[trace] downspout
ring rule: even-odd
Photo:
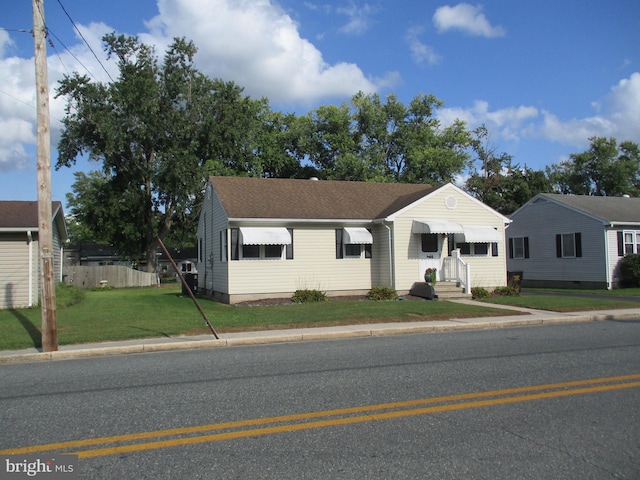
[[[612,280],[613,272],[610,271],[610,267],[608,241],[608,231],[605,227],[604,231],[604,235],[605,257],[605,262],[606,282],[607,290],[612,290]],[[614,226],[609,225],[610,228]]]
[[[32,233],[29,229],[26,233],[28,242],[28,260],[29,264],[28,269],[28,306],[29,308],[33,307],[33,247],[32,249],[33,243]]]
[[[391,288],[395,288],[395,274],[393,266],[392,247],[392,233],[390,227],[386,223],[382,222],[383,226],[387,229],[388,233],[388,243],[389,265],[389,269],[391,284]]]

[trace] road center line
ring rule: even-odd
[[[640,374],[628,375],[515,388],[428,398],[306,413],[260,418],[180,428],[62,442],[0,450],[0,454],[20,454],[59,450],[75,453],[81,458],[132,452],[263,435],[397,418],[505,404],[639,387]],[[230,430],[211,434],[161,440],[70,452],[69,449],[84,448],[94,446],[203,433]],[[270,424],[283,424],[259,428],[248,428]],[[430,404],[443,404],[418,408],[412,408]],[[325,420],[309,421],[325,417]]]

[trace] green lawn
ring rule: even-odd
[[[185,334],[206,334],[210,331],[190,298],[181,296],[181,287],[175,284],[158,287],[130,289],[111,289],[87,291],[83,299],[77,304],[57,309],[57,321],[58,341],[60,345],[151,337],[174,336]],[[201,298],[199,302],[207,317],[218,333],[235,331],[383,322],[395,322],[450,318],[505,315],[511,313],[491,308],[482,308],[445,302],[413,301],[376,302],[372,301],[329,301],[324,303],[266,306],[231,306]],[[41,315],[39,308],[0,310],[0,351],[40,346]]]
[[[442,301],[330,301],[322,303],[266,306],[230,306],[202,298],[198,300],[210,322],[219,333],[241,331],[383,322],[397,322],[507,315],[514,312],[490,307],[490,302],[555,311],[570,311],[636,307],[640,304],[625,302],[618,297],[609,299],[561,297],[550,295],[538,296],[502,297],[487,299],[484,306],[471,306]],[[128,289],[109,289],[85,292],[84,298],[75,304],[57,309],[58,341],[59,345],[154,337],[202,334],[210,334],[209,330],[190,298],[181,296],[181,286],[172,284],[159,287]],[[40,346],[40,333],[41,317],[39,308],[0,310],[0,350],[10,350]],[[58,301],[63,304],[68,292],[60,291]],[[640,296],[640,289],[634,289],[636,295]]]

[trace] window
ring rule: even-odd
[[[457,242],[455,245],[457,249],[459,249],[461,255],[476,256],[488,256],[489,250],[489,243],[479,242],[481,243]],[[492,256],[497,256],[497,243],[494,249],[493,244],[491,246]]]
[[[524,259],[529,258],[529,237],[514,237],[509,239],[509,258],[516,259]]]
[[[438,243],[438,234],[433,234],[422,234],[421,238],[422,242],[422,252],[439,252]]]
[[[367,229],[351,229],[351,235],[342,228],[335,230],[336,248],[336,259],[352,258],[372,258],[372,243],[349,243],[353,234],[358,232],[356,230],[361,230],[366,235],[368,231],[370,236],[371,232]],[[367,240],[360,239],[355,241],[371,241],[371,237]]]
[[[618,256],[622,256],[633,253],[640,254],[640,231],[617,231],[618,243]]]
[[[292,241],[288,244],[241,244],[242,238],[238,228],[231,228],[231,260],[278,260],[285,259],[289,260],[293,259],[293,229],[288,229]],[[224,252],[226,257],[227,243],[227,238],[226,231],[222,231],[221,235],[224,233],[224,240],[221,236],[221,246],[224,244]]]
[[[556,234],[556,256],[559,258],[575,258],[582,257],[581,240],[581,233],[578,232],[574,233]]]

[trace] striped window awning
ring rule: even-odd
[[[366,228],[358,227],[343,227],[344,235],[344,244],[373,244],[373,239],[372,234]]]

